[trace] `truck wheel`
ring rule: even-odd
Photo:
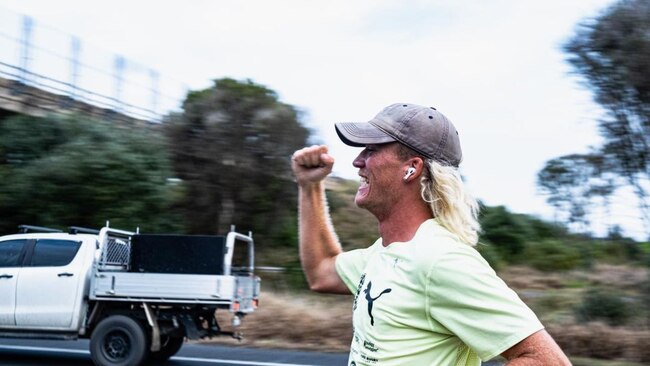
[[[135,366],[140,365],[147,355],[146,335],[142,326],[135,320],[127,316],[119,315],[113,315],[101,321],[92,333],[90,344],[90,349],[91,357],[96,366]]]
[[[161,339],[161,349],[155,352],[151,352],[148,359],[153,362],[161,362],[165,361],[174,355],[179,351],[182,346],[184,341],[184,337],[162,336]]]

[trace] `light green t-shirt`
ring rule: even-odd
[[[353,337],[348,366],[376,365],[381,366],[405,365],[416,366],[475,366],[496,356],[543,327],[535,315],[498,276],[475,249],[461,242],[432,218],[423,223],[411,241],[405,243],[395,242],[384,248],[380,239],[368,248],[346,252],[339,255],[336,261],[337,272],[355,297],[353,304]]]

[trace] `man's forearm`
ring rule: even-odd
[[[501,354],[509,361],[505,364],[508,366],[538,366],[547,365],[568,366],[572,365],[570,361],[548,333],[544,330],[540,330],[520,342]]]
[[[317,291],[333,292],[329,287],[334,285],[332,276],[338,277],[334,271],[334,261],[336,257],[342,250],[331,223],[324,191],[323,182],[319,182],[299,188],[299,227],[300,259],[308,282],[311,288]]]
[[[311,289],[318,292],[339,293],[351,293],[336,272],[335,263],[336,258],[342,251],[332,226],[327,207],[324,190],[324,180],[332,171],[334,160],[328,153],[327,147],[323,145],[316,145],[297,150],[292,157],[292,167],[299,189],[299,225],[300,257],[304,272]]]

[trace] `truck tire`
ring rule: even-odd
[[[92,334],[90,344],[90,351],[93,362],[98,366],[138,366],[144,361],[148,353],[147,340],[144,330],[141,324],[132,318],[121,315],[113,315],[106,318],[99,323]]]
[[[164,336],[161,339],[161,349],[158,351],[150,353],[148,359],[149,361],[157,363],[162,362],[167,360],[178,352],[182,346],[184,341],[184,337]]]

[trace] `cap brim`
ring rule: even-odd
[[[357,147],[362,147],[369,144],[382,144],[396,141],[395,139],[385,133],[369,123],[335,123],[335,129],[340,139],[347,145]]]

